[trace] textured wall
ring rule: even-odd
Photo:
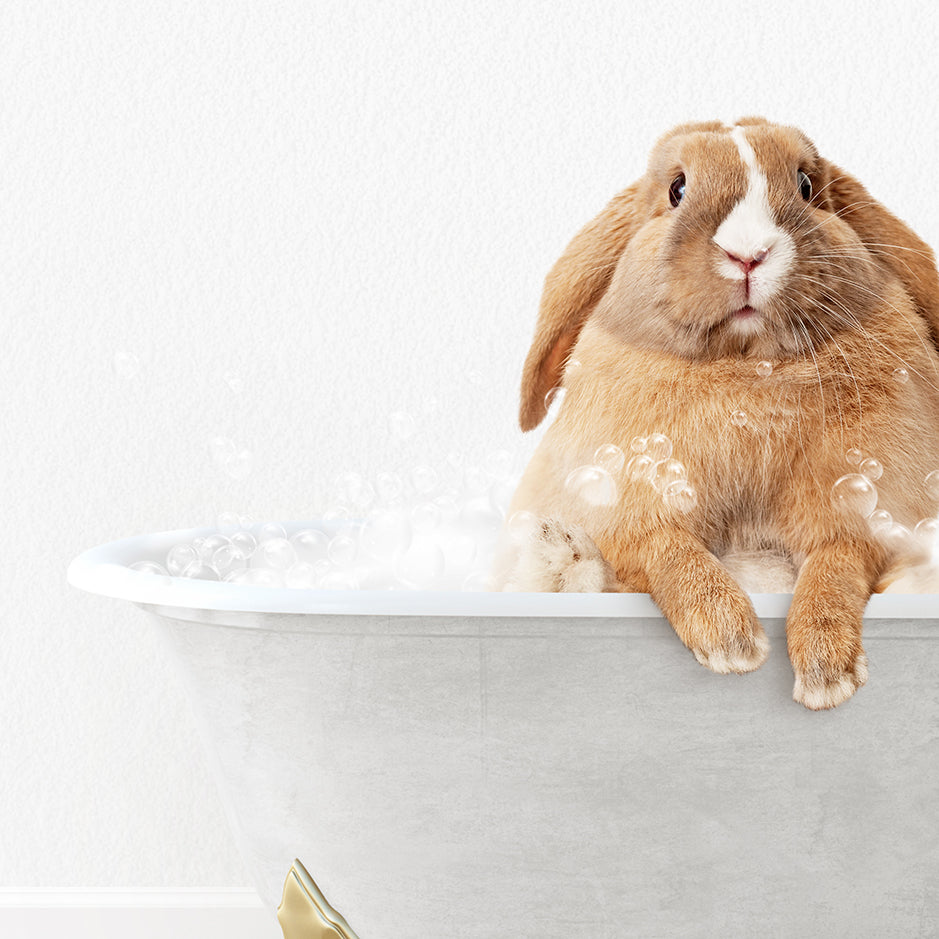
[[[768,10],[751,4],[666,2],[546,4],[331,3],[5,3],[0,34],[0,496],[3,518],[0,647],[0,886],[245,886],[180,687],[145,619],[134,607],[78,593],[63,581],[68,560],[83,548],[127,534],[204,524],[230,508],[262,518],[305,518],[322,505],[336,472],[403,468],[457,449],[475,461],[496,448],[524,449],[514,423],[516,386],[544,274],[574,230],[642,170],[651,140],[677,121],[760,113],[797,124],[934,244],[939,244],[939,203],[933,166],[939,123],[937,33],[928,4],[792,3]],[[212,462],[207,441],[221,433],[254,453],[254,469],[243,481],[226,477]],[[396,409],[414,413],[420,430],[406,445],[395,443],[387,418]]]

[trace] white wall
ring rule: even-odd
[[[0,493],[3,514],[0,666],[0,884],[9,888],[244,888],[249,883],[224,823],[181,690],[143,616],[132,607],[75,592],[63,580],[68,560],[86,547],[128,534],[209,523],[228,508],[266,519],[309,517],[326,501],[336,472],[398,468],[457,449],[476,461],[495,448],[525,449],[514,423],[517,382],[545,272],[574,231],[642,170],[653,138],[678,121],[759,113],[802,126],[825,153],[851,170],[934,245],[939,243],[937,31],[929,4],[611,2],[485,4],[302,2],[22,2],[4,4],[0,34]],[[216,471],[206,443],[215,434],[229,435],[256,455],[252,475],[238,482]],[[420,433],[404,447],[394,442],[387,419],[398,408],[419,417]],[[114,372],[113,356],[128,351],[140,360],[131,378]]]

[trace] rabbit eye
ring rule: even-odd
[[[801,196],[806,202],[810,201],[812,194],[812,183],[808,176],[805,172],[800,170],[798,174],[798,182]]]
[[[669,189],[669,196],[672,207],[677,207],[684,195],[686,182],[684,174],[679,174],[672,182]]]

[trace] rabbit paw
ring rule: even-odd
[[[598,547],[582,527],[575,525],[568,525],[554,519],[541,519],[519,545],[516,561],[504,589],[510,591],[537,592],[610,592],[617,590],[617,581],[612,568],[604,559]]]
[[[699,663],[719,674],[736,673],[740,674],[756,670],[765,662],[769,654],[770,644],[761,625],[755,621],[733,632],[725,630],[716,640],[700,642],[689,646]]]
[[[820,710],[834,708],[849,698],[866,682],[868,675],[868,665],[865,653],[861,650],[857,652],[849,662],[836,666],[816,664],[803,668],[794,663],[795,679],[792,699],[812,710]]]

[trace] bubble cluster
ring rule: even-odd
[[[489,456],[483,466],[465,465],[459,456],[452,454],[440,465],[421,464],[403,478],[383,472],[372,480],[351,472],[334,479],[332,502],[318,525],[289,530],[275,521],[261,524],[231,511],[218,516],[216,530],[170,548],[165,557],[135,562],[134,569],[147,574],[263,586],[305,589],[373,589],[476,590],[488,588],[489,569],[510,498],[518,482],[514,456],[501,450]]]
[[[859,448],[852,448],[846,452],[846,463],[857,468],[857,472],[845,474],[836,481],[831,490],[832,503],[839,511],[866,519],[871,534],[892,554],[921,555],[925,553],[939,559],[939,519],[931,517],[918,520],[912,529],[896,520],[888,510],[877,507],[879,495],[875,484],[884,474],[884,465],[875,458],[866,456]],[[934,501],[939,502],[939,469],[929,474],[924,481],[924,490]]]
[[[688,481],[686,468],[680,461],[672,457],[673,449],[671,440],[662,433],[654,433],[646,437],[638,436],[633,438],[630,444],[633,455],[624,468],[631,480],[648,482],[662,497],[663,503],[671,509],[684,513],[693,511],[698,503],[697,491]]]

